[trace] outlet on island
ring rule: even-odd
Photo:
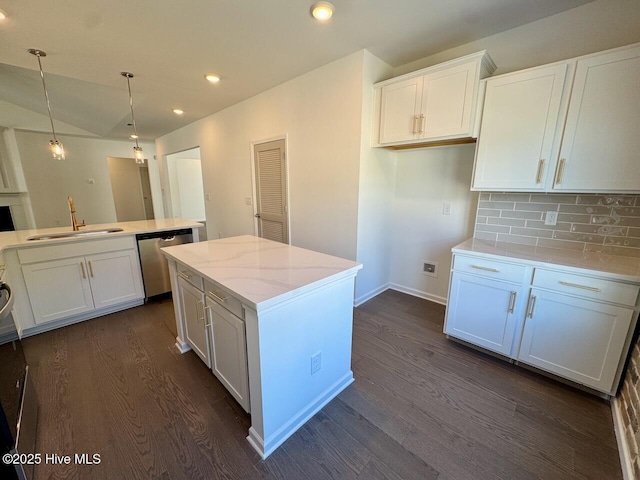
[[[311,356],[311,373],[312,375],[318,372],[321,368],[321,352],[317,352]]]

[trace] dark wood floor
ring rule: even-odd
[[[90,466],[39,466],[36,479],[219,479],[416,479],[622,479],[609,405],[604,401],[444,339],[442,332],[444,307],[389,290],[355,310],[353,364],[356,381],[313,418],[268,459],[262,462],[245,439],[251,421],[194,353],[178,354],[163,319],[174,314],[169,299],[25,339],[26,355],[33,368],[41,406],[38,452],[59,454],[100,453],[101,464]]]

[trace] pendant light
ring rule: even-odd
[[[135,138],[135,146],[133,147],[135,163],[139,164],[144,164],[144,154],[142,149],[138,143],[138,137],[134,113],[133,103],[131,90],[130,85],[130,79],[134,77],[133,73],[125,72],[121,72],[121,75],[127,79],[128,90],[129,96],[129,100],[131,112],[132,122],[134,133],[131,137]]]
[[[65,160],[65,154],[63,146],[61,142],[57,140],[53,122],[49,98],[47,90],[43,70],[40,58],[46,56],[46,52],[36,49],[29,49],[28,52],[37,57],[47,106],[49,116],[51,124],[53,139],[49,143],[51,152],[54,159],[59,160]]]

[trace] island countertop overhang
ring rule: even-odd
[[[187,267],[239,297],[246,305],[257,310],[262,310],[268,308],[344,277],[354,276],[363,267],[360,263],[268,240],[250,235],[241,236],[162,248],[163,253],[170,259]]]

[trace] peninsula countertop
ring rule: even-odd
[[[205,278],[215,282],[239,297],[249,306],[256,309],[268,307],[330,282],[341,276],[353,275],[362,268],[362,264],[349,260],[268,240],[250,235],[208,241],[167,247],[162,249],[166,256],[190,268]]]
[[[36,247],[56,243],[75,242],[92,239],[131,235],[161,231],[199,227],[203,225],[194,221],[177,218],[169,219],[161,219],[86,225],[79,230],[79,234],[87,230],[100,230],[112,228],[122,228],[124,231],[101,234],[96,234],[88,236],[78,236],[40,240],[27,240],[31,236],[53,234],[68,233],[72,231],[70,225],[50,228],[0,232],[0,251],[8,248],[25,247]]]

